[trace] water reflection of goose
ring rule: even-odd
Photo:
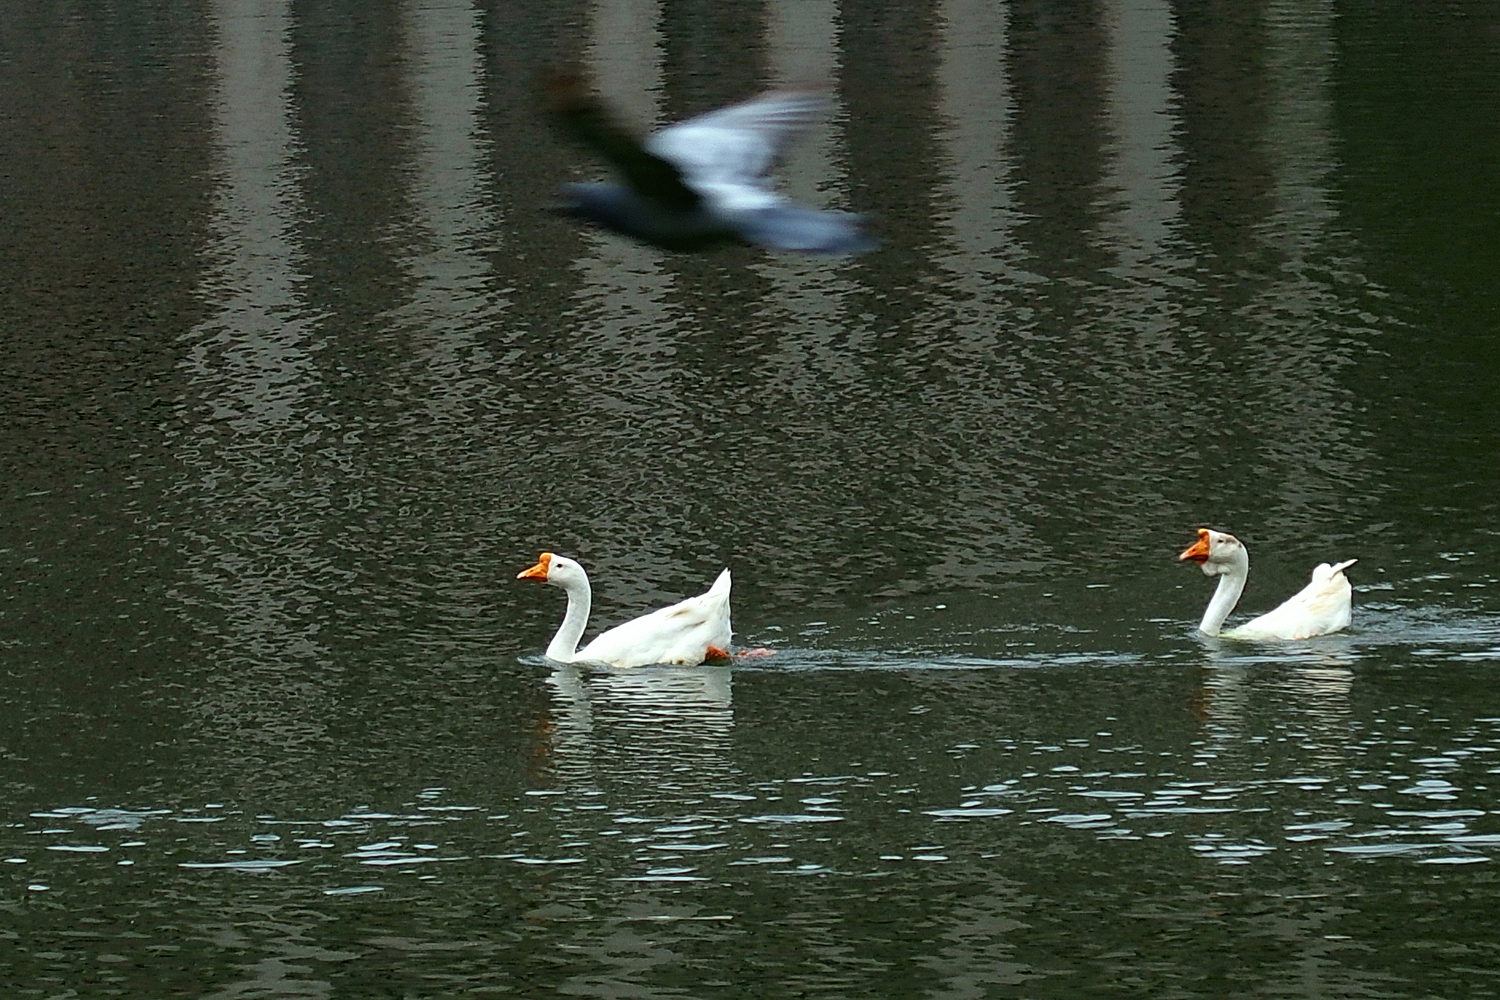
[[[1351,587],[1343,571],[1357,560],[1350,559],[1336,564],[1321,564],[1314,569],[1309,584],[1277,608],[1229,631],[1219,632],[1222,624],[1237,603],[1249,576],[1249,554],[1240,540],[1226,533],[1200,527],[1197,541],[1180,555],[1179,559],[1197,562],[1206,576],[1219,576],[1219,583],[1199,626],[1200,631],[1210,636],[1250,639],[1304,639],[1337,631],[1349,626],[1351,615]]]
[[[559,721],[562,726],[583,732],[591,731],[599,720],[617,719],[633,724],[699,727],[728,730],[731,720],[732,695],[731,674],[729,666],[707,666],[694,670],[666,667],[623,670],[561,664],[547,679],[564,711]]]
[[[729,666],[707,666],[698,670],[673,669],[665,667],[642,670],[599,670],[590,675],[589,681],[598,699],[636,719],[658,718],[664,720],[694,719],[719,723],[723,713],[731,707],[731,672]]]
[[[707,592],[627,622],[600,634],[580,651],[576,649],[586,627],[591,604],[591,588],[585,571],[576,561],[543,551],[536,564],[520,572],[517,578],[542,581],[565,590],[568,600],[565,618],[544,653],[549,659],[566,663],[585,661],[625,668],[653,664],[695,665],[728,658],[732,635],[729,602],[731,583],[729,569],[724,569]]]
[[[645,775],[655,780],[688,765],[706,778],[720,772],[733,726],[731,671],[728,666],[710,665],[691,670],[671,667],[616,669],[561,663],[547,679],[559,708],[554,748],[561,773],[582,765],[590,773],[601,767],[633,774],[632,783]],[[595,751],[611,745],[620,752],[600,755]]]
[[[1199,758],[1213,763],[1205,769],[1205,776],[1220,779],[1243,775],[1236,769],[1265,760],[1267,732],[1285,726],[1295,731],[1302,759],[1309,764],[1344,767],[1354,750],[1358,730],[1350,727],[1356,655],[1351,649],[1309,647],[1295,653],[1280,652],[1275,656],[1242,656],[1220,649],[1209,659],[1202,686],[1194,700],[1206,735]]]

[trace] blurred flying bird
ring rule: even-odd
[[[562,211],[667,250],[692,250],[735,239],[770,249],[821,254],[853,254],[874,247],[860,216],[845,212],[820,210],[794,203],[771,189],[769,174],[791,141],[823,118],[830,100],[821,90],[778,90],[666,127],[641,139],[630,132],[576,74],[556,74],[546,82],[549,109],[560,127],[611,163],[623,183],[601,182],[564,184]]]

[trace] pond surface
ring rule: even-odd
[[[1382,997],[1479,997],[1500,994],[1500,688],[1500,254],[1499,20],[1463,5],[769,0],[765,4],[159,2],[128,5],[35,4],[0,14],[0,325],[7,355],[0,387],[0,983],[15,997]],[[539,71],[573,60],[640,123],[672,121],[774,85],[828,80],[836,108],[779,172],[800,201],[868,213],[882,246],[850,260],[772,256],[746,247],[668,256],[549,213],[558,183],[604,172],[547,125],[532,88]],[[592,573],[596,627],[697,592],[730,566],[737,645],[772,652],[727,666],[614,671],[545,661],[564,595],[513,578],[545,548],[575,555]],[[1202,523],[1236,532],[1253,554],[1241,620],[1297,591],[1315,563],[1355,557],[1353,628],[1312,642],[1242,645],[1194,632],[1213,583],[1177,557]]]

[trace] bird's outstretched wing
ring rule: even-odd
[[[618,121],[598,96],[591,91],[580,74],[570,71],[559,71],[548,75],[543,84],[548,109],[556,122],[575,139],[596,152],[613,166],[632,189],[673,209],[689,211],[699,206],[700,195],[685,183],[679,167],[660,154],[650,150],[626,127]]]
[[[824,119],[829,104],[826,92],[811,89],[774,91],[664,128],[645,139],[645,151],[677,167],[688,184],[763,183],[793,139]]]

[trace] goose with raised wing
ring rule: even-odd
[[[1351,585],[1343,572],[1357,560],[1351,559],[1334,564],[1320,564],[1313,570],[1310,583],[1280,606],[1238,627],[1221,632],[1221,626],[1239,600],[1249,574],[1249,552],[1238,539],[1228,533],[1200,527],[1196,542],[1180,554],[1179,560],[1197,562],[1205,575],[1219,577],[1218,585],[1198,628],[1206,635],[1240,639],[1297,640],[1332,633],[1347,627],[1351,619]]]
[[[544,652],[549,659],[561,662],[600,662],[620,668],[656,664],[694,665],[728,659],[731,641],[730,602],[731,576],[726,567],[707,591],[602,632],[580,650],[578,646],[587,624],[591,606],[591,586],[582,565],[570,558],[543,551],[536,564],[520,572],[516,578],[544,582],[563,589],[568,596],[565,618]]]

